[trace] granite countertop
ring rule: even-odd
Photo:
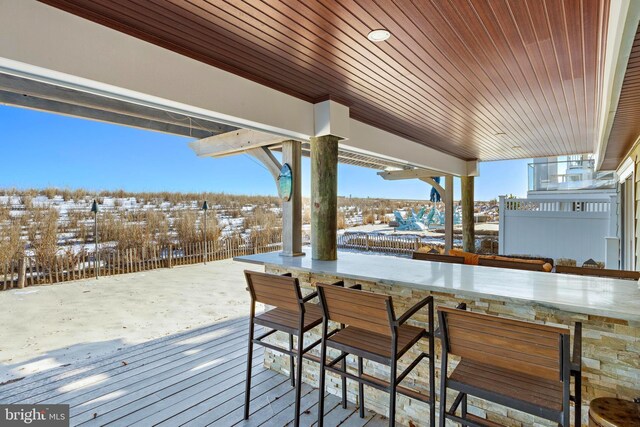
[[[371,281],[389,285],[395,285],[475,297],[493,298],[497,300],[531,302],[554,308],[583,314],[604,316],[624,320],[640,322],[640,289],[636,281],[495,268],[424,261],[388,256],[338,251],[338,261],[320,261],[311,259],[310,248],[306,248],[308,255],[297,257],[285,257],[276,252],[237,257],[235,261],[281,267],[291,270],[324,274],[356,280]]]

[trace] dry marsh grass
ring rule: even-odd
[[[11,220],[2,230],[4,231],[0,237],[0,264],[4,264],[21,256],[24,251],[24,243],[21,237],[22,235],[22,226],[20,220]]]
[[[28,227],[28,236],[33,251],[36,257],[45,265],[49,266],[55,258],[58,252],[58,221],[59,215],[57,210],[49,208],[44,209],[39,209],[34,212],[34,216]]]
[[[281,202],[276,196],[248,195],[235,195],[222,193],[127,192],[123,190],[99,191],[51,187],[42,189],[0,189],[0,196],[9,196],[11,206],[0,202],[0,261],[15,256],[27,247],[39,258],[50,259],[57,252],[63,252],[75,245],[75,251],[82,251],[84,246],[95,242],[93,215],[90,211],[91,201],[96,198],[100,204],[98,218],[99,242],[110,243],[104,250],[142,248],[155,244],[165,246],[171,244],[185,245],[205,240],[216,242],[230,241],[250,243],[261,246],[280,241],[282,232]],[[345,229],[353,225],[381,223],[387,222],[387,215],[395,210],[424,205],[424,201],[389,200],[374,198],[338,197],[338,229]],[[311,219],[310,199],[303,197],[303,224],[309,224]],[[207,215],[207,236],[204,236],[203,212],[200,208],[206,199],[210,208]]]

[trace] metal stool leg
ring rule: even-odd
[[[439,405],[440,403],[439,416],[439,427],[445,427],[445,423],[446,419],[445,420],[446,408],[446,378],[447,372],[445,363],[443,358],[443,361],[440,373],[441,377],[440,396],[440,400]]]
[[[346,409],[348,405],[347,398],[347,389],[346,378],[345,376],[341,376],[342,406],[345,410]],[[343,372],[347,372],[346,356],[345,356],[341,362],[341,369]],[[341,356],[342,356],[346,353],[342,352],[341,351]]]
[[[289,358],[290,364],[290,376],[291,386],[295,388],[295,384],[294,363],[294,356],[291,354]],[[292,351],[293,347],[293,334],[289,334],[289,351]]]
[[[461,403],[461,414],[462,418],[466,418],[467,416],[467,408],[468,410],[467,401],[467,394],[465,393],[462,398]],[[465,426],[467,425],[462,425]]]
[[[295,402],[294,427],[299,427],[300,421],[301,392],[302,380],[302,371],[303,353],[304,347],[302,327],[301,327],[299,332],[297,344],[298,348],[297,350],[296,365],[296,376],[297,378],[295,386]]]
[[[324,409],[325,380],[326,374],[325,366],[326,364],[326,354],[327,352],[326,341],[327,330],[328,328],[326,323],[323,322],[321,347],[320,362],[319,389],[318,412],[318,418],[317,427],[323,427]]]
[[[342,408],[346,409],[348,405],[347,398],[347,382],[346,376],[341,376],[342,403]],[[344,356],[341,363],[342,371],[346,373],[347,369],[347,362],[345,354],[345,352],[341,352],[341,356]],[[340,324],[340,329],[344,329],[345,325],[344,324]]]
[[[250,318],[250,324],[248,342],[247,364],[246,373],[245,393],[244,414],[244,419],[248,420],[249,416],[250,406],[250,394],[251,388],[252,366],[253,345],[254,329],[254,320],[255,308],[252,303]]]
[[[435,335],[434,316],[434,305],[432,300],[428,307],[428,314],[429,328],[428,326],[429,338],[428,342],[429,348],[429,385],[430,401],[429,405],[430,409],[430,426],[436,426],[436,407],[435,398],[436,394],[435,375],[435,343],[434,339]]]
[[[575,422],[574,420],[575,426],[581,426],[581,408],[582,404],[581,375],[580,371],[575,377]]]
[[[395,427],[396,398],[396,392],[397,388],[396,379],[397,371],[397,362],[395,354],[392,357],[390,368],[390,379],[389,383],[390,385],[389,396],[390,400],[389,411],[389,427]]]
[[[364,418],[365,414],[364,395],[364,384],[361,382],[359,382],[358,387],[359,397],[359,401],[360,405],[359,414],[361,418]],[[358,376],[361,378],[363,374],[363,361],[362,357],[358,357]]]

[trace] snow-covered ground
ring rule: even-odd
[[[92,358],[114,352],[121,348],[227,319],[247,316],[249,312],[249,299],[243,273],[246,268],[259,270],[263,268],[227,260],[209,263],[116,276],[76,281],[54,286],[37,286],[0,292],[0,323],[3,331],[0,349],[0,383],[62,365]]]

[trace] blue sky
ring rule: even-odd
[[[168,191],[198,192],[205,191],[239,194],[276,194],[276,189],[270,175],[262,165],[246,155],[215,159],[198,159],[187,146],[190,139],[147,131],[0,105],[0,187],[33,188],[53,187],[68,188],[85,188],[89,190]],[[417,180],[383,181],[373,170],[340,164],[339,171],[339,192],[340,196],[416,199],[427,199],[431,187]],[[511,161],[481,163],[480,170],[481,176],[475,179],[476,200],[488,200],[502,194],[526,195],[528,159]],[[309,161],[303,160],[303,195],[309,195]],[[459,182],[456,182],[456,200],[459,196]]]

